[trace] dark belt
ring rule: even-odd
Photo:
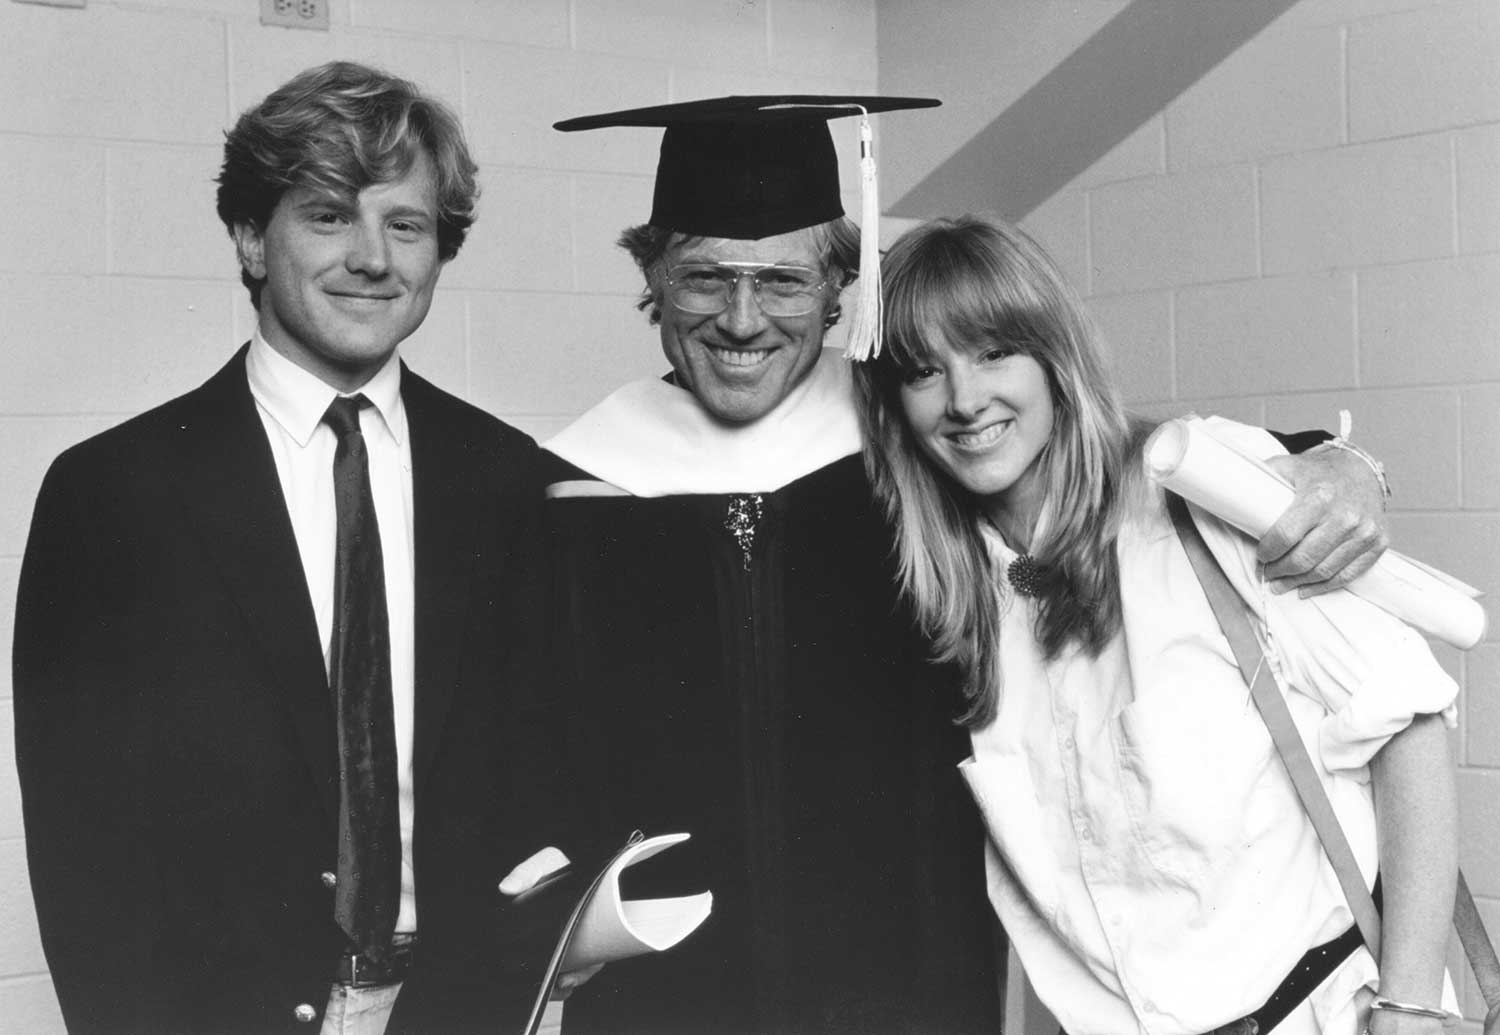
[[[1207,1035],[1267,1035],[1350,956],[1362,943],[1362,937],[1356,924],[1337,937],[1307,951],[1264,1004],[1251,1014],[1221,1026]],[[1381,905],[1381,881],[1378,875],[1372,893],[1378,909]]]
[[[1363,942],[1357,926],[1352,926],[1342,934],[1306,952],[1264,1005],[1246,1017],[1218,1029],[1214,1035],[1266,1035],[1347,959]],[[1372,894],[1378,909],[1381,905],[1381,882],[1378,875]]]
[[[339,985],[351,988],[365,988],[391,985],[402,982],[406,977],[412,965],[416,941],[414,936],[397,936],[396,940],[381,960],[374,960],[363,954],[349,951],[340,957],[334,979]]]

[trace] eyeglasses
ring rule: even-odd
[[[770,317],[791,317],[805,315],[817,307],[826,279],[822,273],[805,267],[746,263],[680,264],[667,270],[666,287],[668,298],[675,307],[685,312],[702,315],[713,315],[724,311],[737,290],[740,279],[746,276],[752,277],[753,293],[762,311]]]

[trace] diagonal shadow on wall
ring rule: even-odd
[[[1135,0],[887,210],[889,215],[923,219],[954,212],[988,210],[1019,221],[1098,160],[1298,0]]]

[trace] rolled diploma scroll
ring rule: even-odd
[[[681,833],[645,838],[637,830],[590,883],[563,928],[542,979],[523,1035],[555,1031],[560,1002],[551,1002],[560,974],[672,947],[697,928],[712,910],[712,892],[677,898],[623,901],[619,885],[621,871],[690,838],[689,834]]]
[[[712,911],[712,893],[707,891],[685,897],[628,901],[622,899],[619,884],[621,871],[688,839],[688,833],[654,836],[630,846],[609,864],[584,908],[568,947],[561,969],[567,971],[624,959],[674,946],[700,925]]]
[[[1260,460],[1217,438],[1200,417],[1169,420],[1154,431],[1144,447],[1147,471],[1155,481],[1258,540],[1292,503],[1294,492],[1290,485]],[[1437,570],[1393,551],[1386,551],[1371,570],[1348,584],[1347,589],[1427,634],[1467,651],[1484,636],[1487,620],[1483,609],[1476,601],[1479,591]]]

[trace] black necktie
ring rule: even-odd
[[[323,418],[339,437],[333,467],[337,527],[334,590],[334,624],[330,647],[330,685],[335,705],[340,768],[339,842],[334,917],[351,941],[366,955],[379,960],[390,946],[399,907],[401,853],[398,814],[398,788],[390,661],[390,645],[382,552],[369,474],[368,454],[359,421],[359,411],[369,401],[363,395],[334,399]]]

